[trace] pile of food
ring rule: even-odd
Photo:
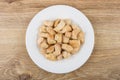
[[[73,22],[69,19],[57,19],[53,21],[52,20],[48,20],[44,21],[42,25],[39,28],[37,42],[38,46],[40,50],[40,54],[41,52],[47,59],[52,60],[59,60],[70,57],[72,55],[78,52],[80,48],[84,42],[84,33],[80,28],[80,27],[72,23]]]

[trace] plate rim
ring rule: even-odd
[[[26,31],[25,39],[26,49],[28,54],[30,58],[34,63],[35,64],[40,68],[48,72],[59,74],[67,73],[72,72],[75,70],[79,69],[81,67],[87,62],[91,55],[94,49],[95,41],[95,36],[93,26],[87,16],[78,9],[68,5],[51,5],[53,6],[49,6],[41,10],[33,16],[33,17],[30,21]],[[38,14],[46,9],[51,8],[49,7],[54,7],[57,6],[55,7],[60,6],[68,7],[72,8],[80,12],[82,15],[83,16],[86,18],[92,29],[93,35],[93,42],[91,50],[91,52],[89,52],[90,54],[88,58],[83,62],[85,63],[83,63],[78,67],[72,70],[65,72],[61,73],[63,72],[58,73],[60,72],[55,72],[49,71],[41,67],[36,63],[35,62],[32,58],[32,57],[29,52],[28,50],[27,43],[27,37],[28,29],[30,25],[31,21],[32,22],[36,15],[38,15]]]

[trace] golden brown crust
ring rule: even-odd
[[[81,46],[84,42],[84,32],[79,28],[80,27],[74,24],[71,23],[73,22],[69,19],[57,19],[54,21],[49,21],[51,20],[44,21],[43,25],[41,27],[40,25],[37,41],[38,47],[40,48],[40,52],[48,59],[54,61],[64,59],[69,57],[74,54],[78,52]]]

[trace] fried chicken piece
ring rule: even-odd
[[[55,51],[52,53],[56,56],[57,56],[61,54],[61,49],[62,51],[60,44],[55,44]]]
[[[72,32],[72,39],[77,39],[78,33],[81,32],[77,29],[74,29]]]
[[[57,42],[58,43],[62,43],[62,34],[60,33],[56,34],[55,35],[55,39]]]
[[[72,29],[76,29],[81,31],[80,27],[79,26],[75,24],[71,24]]]
[[[42,25],[41,27],[40,25],[39,31],[42,32],[47,32],[46,29],[46,27]]]
[[[54,21],[54,27],[55,27],[59,24],[60,20],[61,19],[58,19]]]
[[[48,54],[43,55],[48,59],[53,61],[57,60],[56,56],[54,54],[50,53]]]
[[[37,41],[37,44],[40,45],[41,43],[44,39],[45,38],[39,37]]]
[[[47,42],[45,41],[47,40],[42,40],[44,41],[40,44],[40,48],[47,48],[48,46]]]
[[[60,33],[64,33],[67,32],[72,31],[72,27],[71,29],[70,25],[67,25],[64,27],[63,28],[60,32]]]
[[[44,32],[40,33],[39,32],[39,36],[45,38],[49,37],[48,36],[48,33],[42,33]]]
[[[54,45],[53,45],[49,47],[48,47],[46,51],[48,53],[52,53],[54,50]]]
[[[59,24],[53,29],[57,32],[58,32],[64,28],[65,24],[65,23],[62,19]]]
[[[55,35],[55,32],[52,27],[47,27],[46,30],[49,34],[54,35]]]
[[[63,59],[63,55],[61,54],[57,56],[57,60],[59,60]]]
[[[70,40],[69,43],[73,48],[81,47],[80,46],[80,40]]]
[[[64,20],[67,25],[71,25],[72,21],[69,19],[64,19]]]
[[[67,58],[71,56],[71,54],[69,52],[65,51],[63,51],[62,54],[64,58]]]
[[[76,47],[78,48],[74,48],[71,52],[73,54],[77,53],[79,51],[80,47]]]
[[[55,44],[56,42],[54,39],[54,35],[50,35],[50,33],[47,38],[47,43],[50,44]]]
[[[71,37],[72,33],[70,32],[65,32],[65,36],[69,38]]]
[[[62,44],[62,49],[68,51],[66,52],[70,52],[74,49],[73,48],[71,45],[67,44]]]
[[[40,51],[43,55],[46,54],[46,49],[45,48],[41,48]]]
[[[47,20],[43,22],[44,25],[48,27],[52,27],[54,23],[55,22]]]
[[[78,35],[78,39],[79,39],[81,43],[84,43],[85,39],[84,38],[84,32],[81,31]]]
[[[69,38],[65,36],[63,36],[63,43],[68,43],[69,42]]]

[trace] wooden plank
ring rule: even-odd
[[[120,0],[69,0],[0,0],[0,80],[120,80]],[[86,63],[85,65],[75,71],[72,72],[67,74],[60,74],[62,75],[57,74],[53,74],[45,71],[37,67],[28,56],[25,45],[25,33],[28,25],[33,16],[41,10],[47,7],[52,5],[56,5],[57,4],[64,4],[72,6],[82,11],[90,20],[92,24],[95,31],[95,47],[92,54],[90,58]]]

